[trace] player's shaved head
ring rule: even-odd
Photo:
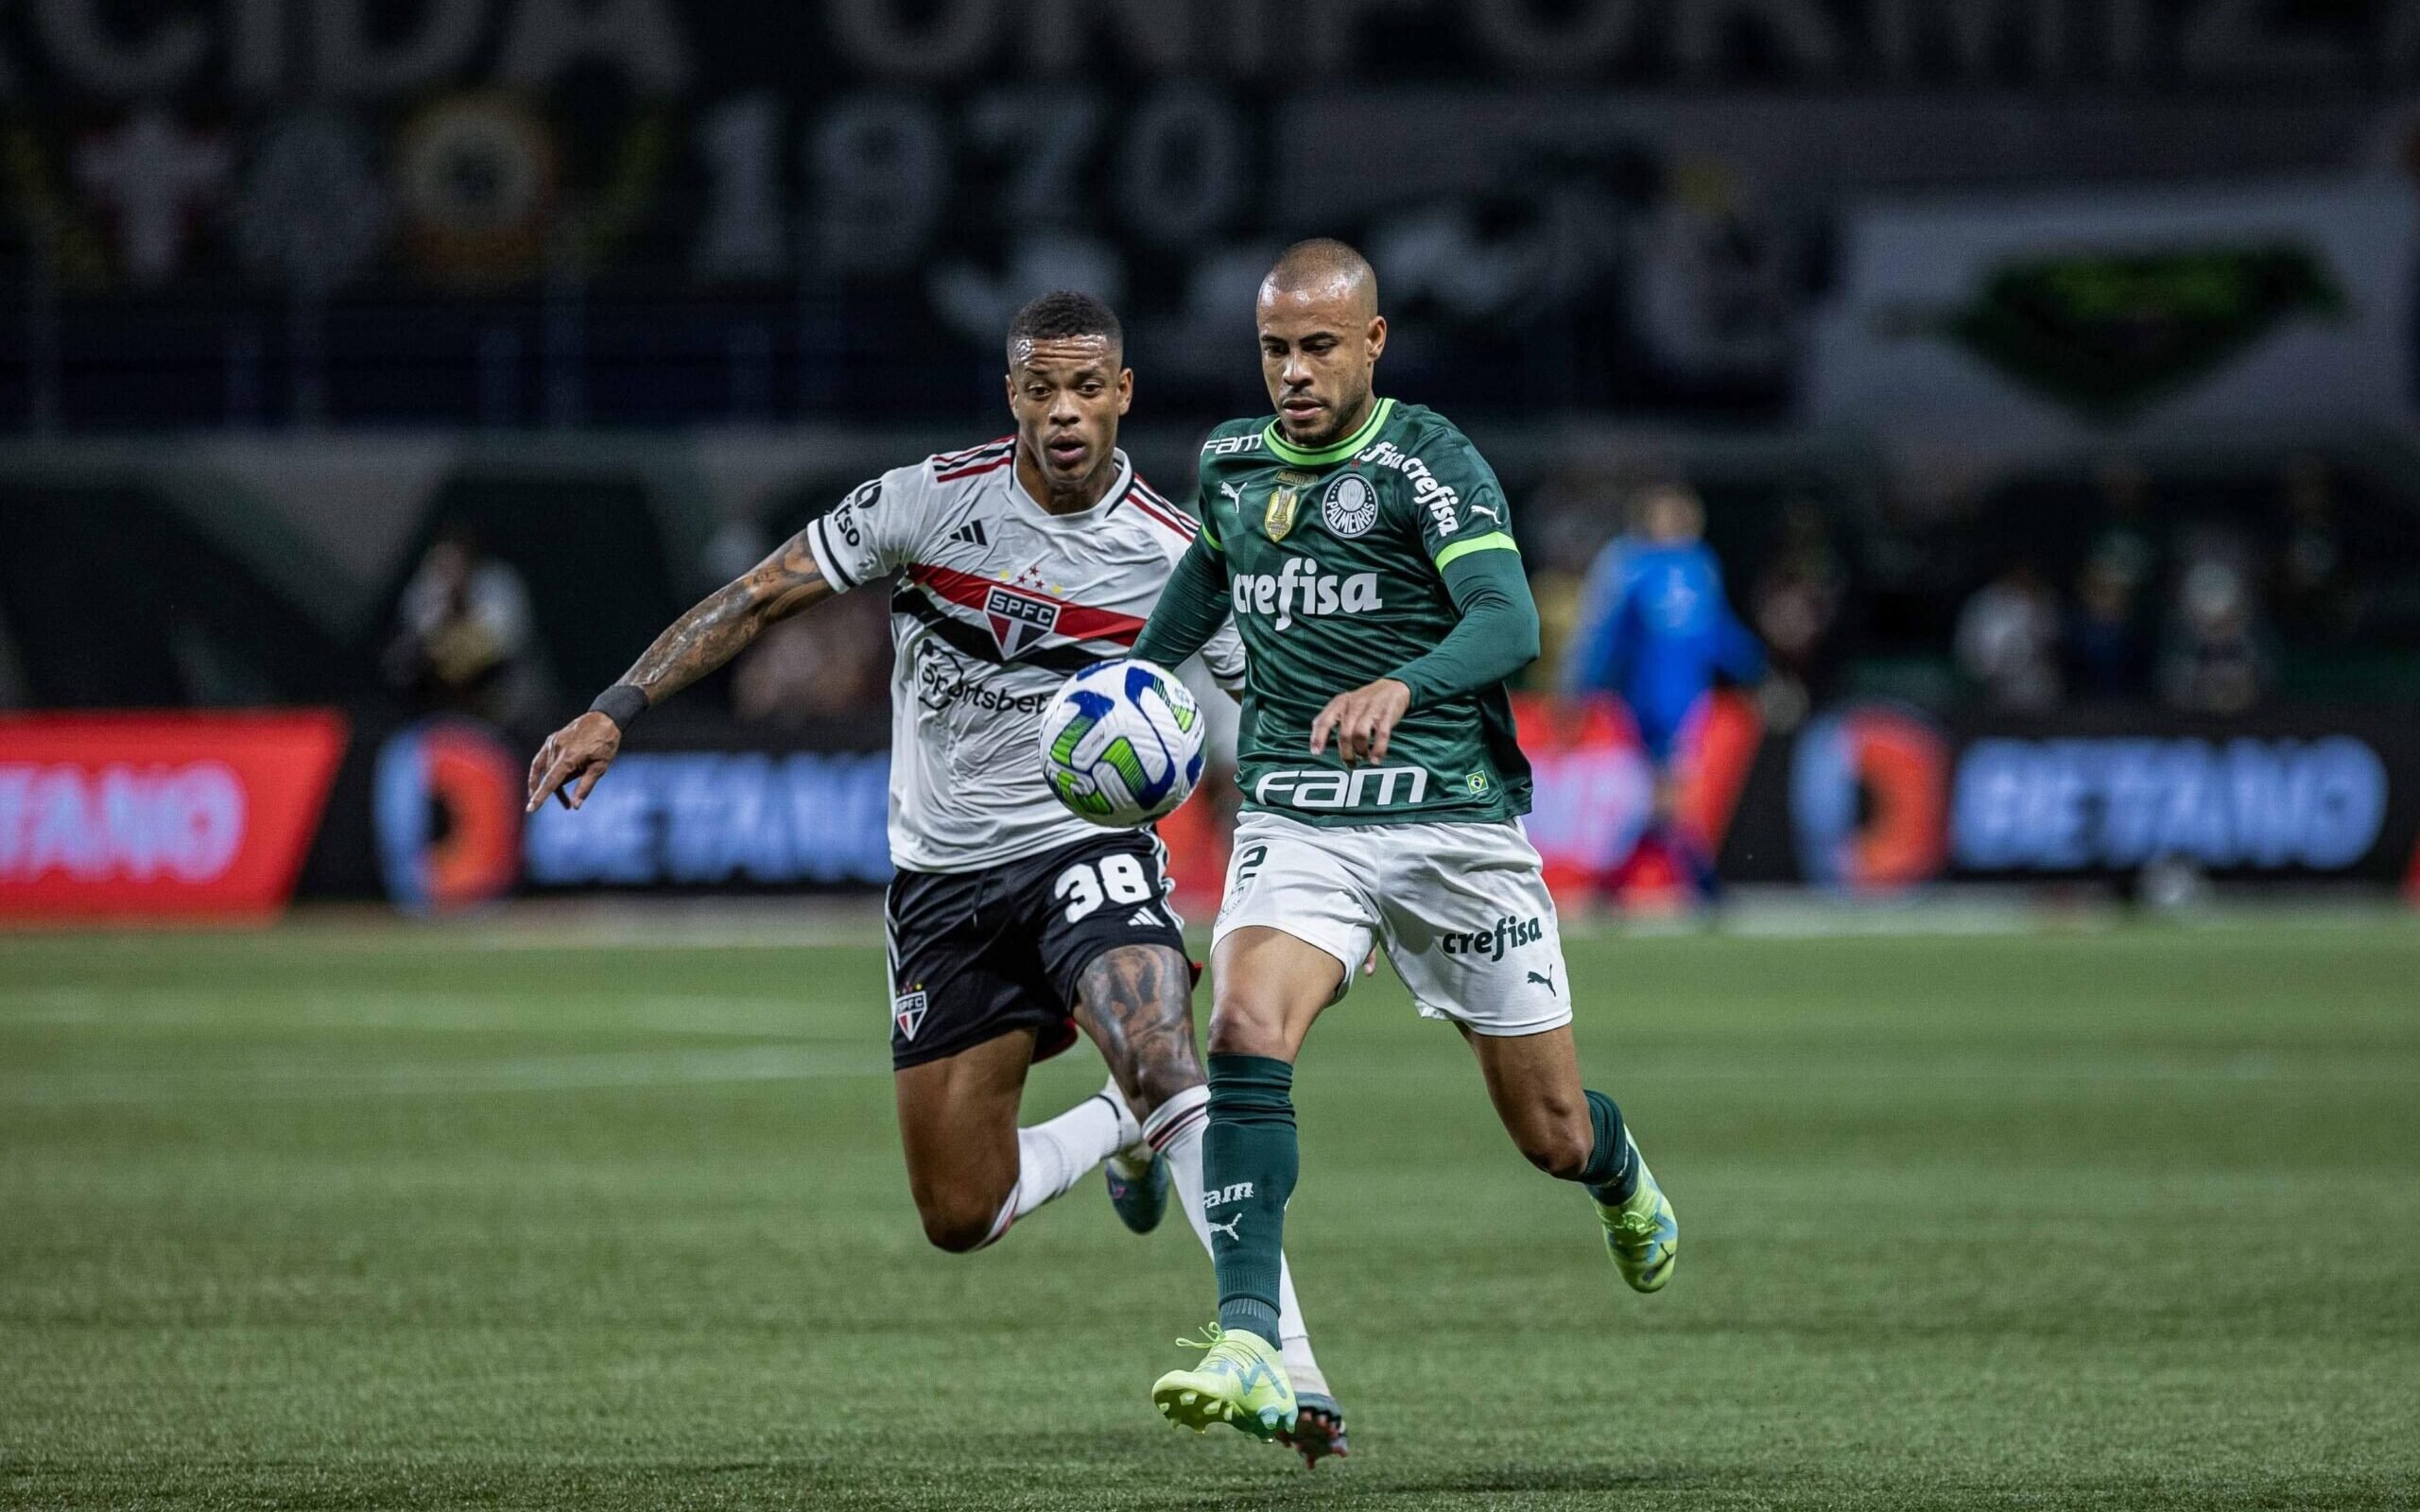
[[[1339,239],[1321,237],[1297,242],[1284,251],[1264,279],[1260,295],[1264,304],[1279,298],[1308,299],[1341,305],[1338,313],[1365,320],[1377,314],[1377,282],[1374,267],[1358,250]]]
[[[1265,277],[1258,293],[1256,316],[1265,380],[1285,436],[1294,444],[1315,449],[1346,435],[1371,413],[1373,370],[1384,349],[1388,324],[1377,313],[1376,277],[1368,260],[1348,244],[1330,238],[1313,238],[1288,247]]]

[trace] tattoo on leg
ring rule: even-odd
[[[1104,953],[1087,966],[1079,980],[1078,1014],[1141,1118],[1167,1098],[1204,1080],[1190,1017],[1191,971],[1181,953],[1165,946],[1128,946]]]

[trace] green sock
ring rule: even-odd
[[[1274,1345],[1279,1339],[1279,1285],[1285,1210],[1298,1176],[1299,1157],[1290,1087],[1293,1067],[1286,1061],[1264,1057],[1214,1054],[1208,1057],[1209,1114],[1202,1143],[1204,1202],[1213,1237],[1213,1259],[1219,1289],[1219,1322],[1224,1329],[1251,1332]]]
[[[1588,1162],[1579,1178],[1595,1199],[1608,1207],[1617,1206],[1634,1194],[1637,1187],[1637,1166],[1619,1108],[1611,1097],[1592,1090],[1585,1091],[1595,1130],[1595,1143]]]

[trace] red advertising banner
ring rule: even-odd
[[[307,852],[347,739],[347,721],[333,710],[267,713],[52,714],[0,717],[0,919],[268,917],[285,905]]]

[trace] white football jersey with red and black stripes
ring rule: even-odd
[[[1115,454],[1116,478],[1099,504],[1081,513],[1053,516],[1017,481],[1013,437],[966,451],[938,455],[867,482],[806,529],[806,541],[826,580],[844,593],[890,577],[895,650],[889,826],[893,865],[920,872],[964,872],[1035,854],[1099,833],[1055,799],[1038,770],[1039,714],[1067,676],[1091,663],[1126,655],[1159,598],[1173,565],[1199,531],[1194,520],[1144,485],[1122,452]],[[1245,653],[1231,625],[1204,647],[1203,658],[1222,686],[1240,686]]]

